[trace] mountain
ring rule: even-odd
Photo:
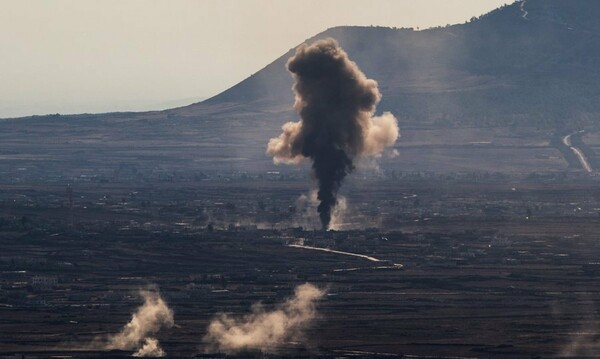
[[[600,100],[600,2],[595,0],[526,0],[507,5],[466,23],[420,31],[374,27],[338,27],[327,30],[306,41],[334,37],[368,77],[378,81],[383,97],[377,111],[392,111],[400,121],[402,136],[397,147],[401,155],[394,159],[382,159],[383,167],[412,171],[501,171],[505,172],[558,171],[579,167],[568,148],[562,148],[557,136],[581,129],[588,130],[582,135],[588,155],[594,162],[600,146]],[[275,168],[264,152],[268,139],[278,134],[283,123],[297,118],[293,111],[292,79],[285,68],[286,61],[294,53],[292,49],[263,69],[224,92],[203,102],[164,111],[65,116],[55,115],[0,121],[1,160],[0,170],[17,175],[16,166],[36,169],[41,174],[50,162],[70,170],[61,174],[97,173],[102,167],[105,174],[128,165],[154,171],[187,171],[226,170],[267,171]]]
[[[404,120],[420,123],[435,121],[483,126],[487,125],[526,124],[560,126],[568,122],[594,122],[600,110],[599,94],[600,66],[600,2],[592,0],[526,0],[498,9],[466,24],[442,27],[421,31],[372,27],[341,27],[330,29],[307,41],[328,37],[335,38],[367,75],[379,82],[384,97],[380,107],[391,110]],[[292,55],[290,51],[259,72],[230,89],[209,100],[206,104],[255,102],[290,103],[291,80],[284,67],[287,59]]]

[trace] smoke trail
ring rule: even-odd
[[[374,116],[376,106],[381,97],[376,81],[367,78],[333,38],[317,41],[310,45],[300,45],[293,57],[289,59],[287,66],[295,81],[293,88],[295,95],[294,107],[301,117],[300,122],[288,122],[282,127],[283,132],[279,137],[270,139],[266,153],[273,156],[275,163],[296,164],[309,157],[313,163],[313,171],[318,183],[318,198],[320,202],[318,210],[323,228],[327,229],[330,224],[332,209],[337,203],[337,194],[343,180],[354,168],[353,160],[358,156],[380,156],[386,147],[393,145],[399,136],[397,120],[389,111],[380,116]]]
[[[158,293],[150,291],[140,291],[140,295],[144,298],[144,304],[138,308],[132,316],[131,320],[125,325],[119,333],[109,336],[107,342],[103,345],[103,349],[138,350],[132,355],[139,357],[160,357],[166,354],[159,345],[158,340],[152,337],[163,327],[169,328],[174,325],[173,313]]]
[[[208,333],[204,338],[208,351],[217,351],[230,354],[245,350],[259,350],[263,352],[268,352],[285,341],[291,339],[298,339],[302,334],[303,329],[316,317],[315,301],[321,299],[325,292],[312,285],[307,283],[296,287],[294,295],[278,306],[272,311],[267,311],[259,304],[253,305],[251,314],[237,319],[224,314],[212,320],[208,328]]]

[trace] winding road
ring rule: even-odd
[[[523,14],[522,13],[522,18],[526,20],[530,20],[526,17],[528,16],[528,11],[524,8],[526,1],[527,0],[522,0],[520,6],[520,10],[521,10]]]
[[[563,144],[571,149],[575,154],[578,158],[584,170],[590,173],[594,171],[593,170],[587,158],[586,158],[584,153],[579,148],[572,146],[571,137],[572,136],[579,133],[583,133],[586,131],[580,130],[582,131],[577,131],[563,137],[562,140]]]

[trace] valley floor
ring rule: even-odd
[[[399,179],[392,181],[348,183],[345,194],[353,211],[347,213],[346,230],[326,233],[292,227],[294,216],[309,216],[310,210],[290,209],[298,195],[306,192],[305,181],[202,182],[202,186],[184,184],[133,188],[116,184],[74,186],[74,207],[69,207],[63,187],[3,185],[0,200],[2,250],[0,257],[0,355],[25,354],[29,357],[46,357],[52,354],[83,356],[126,355],[130,352],[87,351],[89,344],[99,337],[118,332],[141,302],[137,290],[156,284],[174,312],[177,326],[158,334],[163,349],[172,357],[188,357],[205,352],[204,337],[209,322],[219,311],[243,316],[255,302],[262,301],[268,308],[291,294],[296,285],[309,282],[327,290],[328,294],[318,305],[319,318],[308,328],[303,338],[278,349],[301,356],[375,356],[374,352],[413,356],[501,358],[589,356],[600,355],[595,336],[599,321],[598,244],[600,199],[593,176],[564,181],[535,179]],[[304,245],[363,255],[377,259],[295,248],[288,245],[301,241]],[[55,278],[57,282],[48,288],[33,284],[33,277]]]

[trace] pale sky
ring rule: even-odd
[[[330,27],[345,25],[354,25],[425,28],[441,25],[460,23],[490,11],[513,0],[184,0],[0,0],[0,118],[52,113],[89,113],[119,111],[137,111],[167,108],[196,102],[200,99],[213,96],[239,82],[308,38]]]

